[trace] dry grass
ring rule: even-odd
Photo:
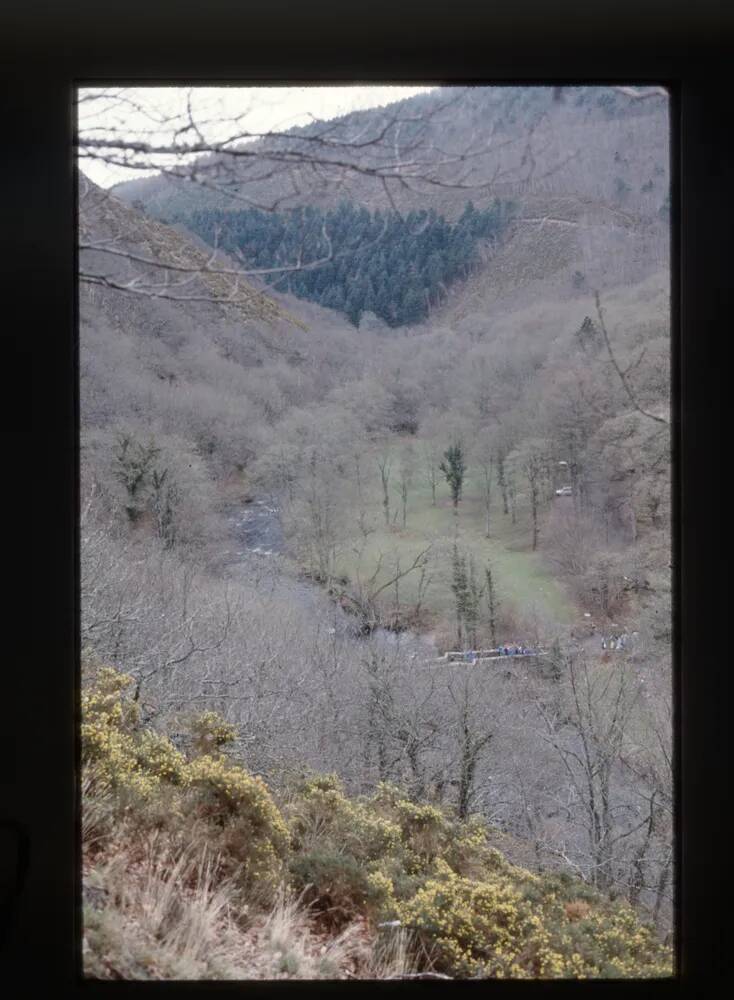
[[[241,930],[234,918],[236,894],[232,881],[218,878],[218,861],[204,848],[183,852],[176,860],[153,840],[150,853],[144,862],[134,862],[123,852],[117,853],[94,869],[87,878],[87,885],[103,894],[107,904],[100,912],[85,911],[85,972],[94,978],[197,979],[245,977],[245,970],[237,962]]]
[[[282,890],[278,900],[265,921],[260,935],[261,953],[269,959],[273,978],[322,979],[341,979],[351,975],[364,966],[370,955],[365,924],[356,921],[349,925],[338,936],[325,938],[315,935],[308,910],[303,904],[301,898]]]
[[[372,933],[363,921],[354,921],[335,937],[317,933],[307,906],[299,898],[282,888],[271,911],[251,916],[232,880],[220,877],[219,862],[205,847],[193,847],[176,857],[155,838],[151,838],[148,856],[142,863],[122,850],[104,859],[86,875],[83,949],[85,976],[98,979],[205,980],[313,980],[359,978],[384,978],[408,966],[407,951],[402,938],[373,946]]]
[[[114,810],[115,802],[114,796],[110,787],[102,787],[86,772],[82,777],[81,784],[81,794],[83,805],[81,812],[81,829],[82,847],[85,852],[94,852],[100,849],[107,841],[113,830],[112,814]]]
[[[401,926],[388,929],[376,939],[373,948],[370,965],[370,975],[364,978],[381,979],[391,979],[413,974],[417,971],[416,961],[414,957],[414,936],[410,930]]]

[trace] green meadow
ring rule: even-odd
[[[353,583],[370,580],[380,562],[372,590],[410,566],[418,555],[430,545],[429,561],[422,581],[425,590],[420,609],[437,623],[454,619],[454,596],[451,589],[453,544],[455,540],[461,553],[473,561],[477,582],[483,586],[486,566],[491,568],[495,589],[505,619],[509,618],[519,624],[544,623],[570,624],[579,614],[566,590],[539,552],[532,552],[529,516],[521,495],[518,499],[517,523],[503,513],[500,487],[494,483],[490,519],[490,537],[486,538],[486,516],[481,487],[476,471],[468,467],[461,499],[455,514],[446,482],[440,478],[433,507],[431,489],[423,470],[416,466],[408,494],[406,528],[402,527],[402,506],[398,488],[399,461],[395,460],[391,472],[390,495],[390,527],[385,522],[376,456],[364,464],[374,470],[370,488],[363,491],[367,536],[358,532],[342,545],[336,568]],[[393,585],[382,593],[388,602],[406,608],[416,605],[421,579],[419,569],[399,579],[397,596]]]

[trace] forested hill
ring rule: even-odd
[[[638,280],[667,267],[669,168],[665,154],[668,133],[667,100],[656,93],[640,102],[613,87],[568,87],[555,94],[551,87],[441,88],[382,108],[355,112],[327,124],[317,123],[248,145],[258,156],[200,158],[195,164],[205,183],[163,174],[115,186],[115,194],[157,220],[181,225],[211,243],[218,227],[219,245],[255,269],[281,268],[334,255],[324,266],[263,276],[273,287],[346,314],[354,325],[369,312],[391,327],[422,322],[440,306],[456,313],[456,297],[487,307],[516,308],[516,293],[541,300],[561,287],[573,296]],[[395,155],[411,163],[407,184],[385,175]],[[458,286],[467,277],[472,287],[467,299]],[[329,167],[329,156],[348,166]]]
[[[519,87],[449,87],[418,95],[382,108],[355,112],[328,123],[327,138],[340,162],[353,163],[360,169],[340,173],[336,184],[333,170],[298,169],[295,185],[278,158],[289,152],[309,159],[323,122],[290,130],[286,135],[251,144],[248,148],[259,155],[237,158],[235,170],[212,157],[198,161],[205,169],[212,169],[213,184],[202,186],[168,174],[133,180],[115,186],[115,195],[129,202],[138,201],[147,213],[166,220],[179,210],[190,214],[195,208],[240,208],[242,194],[254,205],[277,200],[279,210],[309,204],[331,209],[346,200],[371,209],[393,207],[402,213],[432,207],[453,221],[462,214],[468,197],[483,207],[495,197],[533,199],[552,195],[611,205],[635,216],[655,219],[666,201],[669,179],[668,158],[661,155],[668,133],[667,100],[655,94],[640,102],[611,87],[567,87],[555,92],[553,87]],[[388,179],[389,197],[379,174],[396,149],[412,162],[409,185]],[[382,144],[370,142],[385,133]]]
[[[479,210],[469,201],[457,222],[451,223],[432,209],[409,212],[405,217],[393,212],[370,211],[346,202],[327,212],[309,205],[278,214],[252,209],[237,211],[198,209],[189,214],[177,212],[170,221],[182,224],[210,244],[233,254],[247,267],[265,271],[264,279],[278,289],[346,314],[355,326],[366,311],[374,314],[391,327],[425,321],[430,308],[443,300],[450,285],[473,272],[481,262],[483,242],[501,237],[513,212],[513,203],[496,199],[487,209]]]

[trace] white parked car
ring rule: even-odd
[[[573,490],[571,486],[565,486],[554,491],[556,496],[570,496],[573,494]]]

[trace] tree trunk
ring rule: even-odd
[[[655,904],[653,914],[653,918],[655,925],[659,927],[660,915],[662,904],[669,879],[672,862],[672,853],[668,858],[660,874],[657,887]]]
[[[503,506],[503,512],[506,516],[509,512],[508,501],[508,495],[507,486],[504,473],[504,459],[501,457],[497,457],[498,481],[501,491]]]
[[[386,527],[390,525],[390,517],[389,494],[388,488],[389,478],[389,474],[381,469],[381,478],[383,490],[383,507]]]

